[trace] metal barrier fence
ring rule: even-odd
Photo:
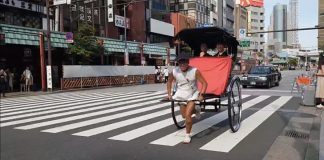
[[[104,86],[118,86],[139,84],[149,83],[147,84],[155,83],[155,66],[82,66],[68,65],[63,67],[63,77],[61,80],[61,88],[62,90],[66,89],[79,88],[95,87]]]

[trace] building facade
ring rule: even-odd
[[[184,0],[170,0],[170,8],[171,12],[179,12],[187,16],[196,20],[196,26],[199,27],[203,26],[203,25],[211,23],[210,22],[210,10],[211,0],[194,0],[190,1]]]
[[[264,23],[264,10],[263,6],[251,6],[251,5],[246,7],[248,11],[248,15],[247,30],[249,32],[254,32],[263,31],[265,26]],[[248,34],[248,36],[250,39],[250,47],[249,49],[254,52],[262,52],[264,51],[265,35],[264,33],[257,33],[255,34]]]
[[[235,9],[234,15],[235,19],[234,26],[234,36],[238,38],[240,38],[239,36],[240,32],[239,34],[240,29],[247,29],[247,20],[248,14],[247,9],[239,4],[236,4]]]

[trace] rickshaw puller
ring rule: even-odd
[[[169,76],[168,85],[167,83],[168,99],[173,100],[185,101],[183,102],[179,102],[181,115],[185,118],[186,128],[186,132],[185,137],[183,143],[190,143],[191,139],[191,135],[190,135],[192,127],[192,115],[195,111],[197,119],[200,117],[200,106],[195,106],[194,100],[202,101],[204,99],[203,95],[206,91],[207,87],[207,83],[206,81],[198,69],[193,67],[189,66],[189,58],[190,58],[189,54],[184,53],[180,53],[177,59],[179,66],[175,68]],[[177,84],[177,89],[173,97],[171,91],[173,81]],[[199,93],[197,85],[198,79],[202,85],[202,89]]]

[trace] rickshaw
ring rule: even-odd
[[[198,68],[206,80],[208,85],[203,101],[195,101],[195,104],[200,106],[202,112],[219,112],[222,106],[226,106],[228,111],[228,119],[229,125],[232,131],[235,132],[239,130],[241,123],[242,102],[240,78],[232,73],[232,72],[237,55],[237,47],[239,44],[236,39],[224,29],[216,27],[206,27],[204,28],[184,29],[175,36],[176,40],[189,46],[192,50],[193,58],[190,58],[189,65]],[[216,58],[218,57],[199,57],[200,45],[203,43],[207,44],[209,49],[214,49],[219,42],[221,42],[227,46],[228,57]],[[171,100],[171,106],[172,116],[175,126],[180,129],[185,128],[185,121],[179,110],[178,100]],[[177,54],[179,54],[180,49],[180,45],[177,45]],[[202,86],[198,82],[198,89]],[[205,106],[212,106],[212,108],[208,107]]]

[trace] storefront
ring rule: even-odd
[[[0,67],[8,69],[15,74],[14,81],[14,89],[19,91],[19,82],[21,75],[26,67],[29,67],[32,72],[33,76],[33,90],[41,90],[41,76],[40,53],[40,33],[44,33],[43,30],[24,27],[14,26],[10,25],[0,24],[0,32],[5,35],[5,43],[2,45],[0,45]],[[60,72],[62,64],[65,51],[67,47],[65,40],[65,33],[57,32],[51,32],[51,41],[52,51],[53,81],[54,87],[59,87]],[[48,49],[44,48],[45,56],[45,66],[47,63],[47,50]],[[47,41],[45,37],[44,43],[45,45]]]

